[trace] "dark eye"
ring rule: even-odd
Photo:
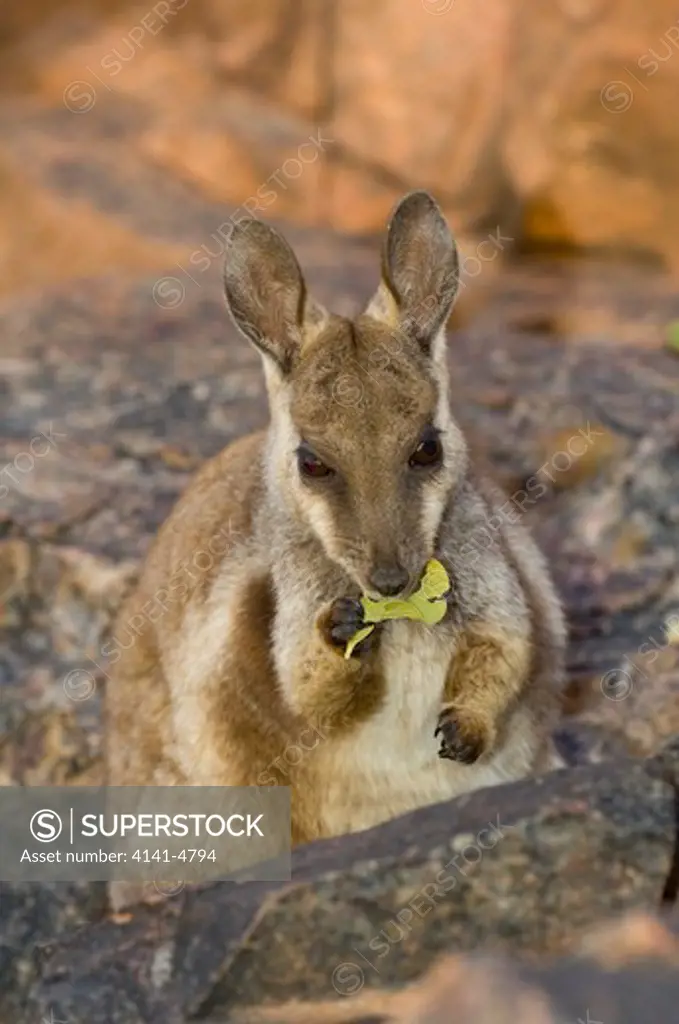
[[[439,433],[435,428],[427,428],[423,433],[418,445],[410,457],[409,464],[411,468],[433,468],[441,463],[443,453]]]
[[[334,471],[319,459],[312,449],[302,444],[297,450],[297,454],[299,470],[302,475],[309,478],[319,479],[333,475]]]

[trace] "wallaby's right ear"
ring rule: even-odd
[[[224,279],[225,293],[228,308],[235,325],[262,353],[274,360],[283,373],[288,373],[298,352],[322,327],[327,317],[325,310],[308,296],[300,267],[291,248],[278,232],[255,218],[235,225],[226,246]]]

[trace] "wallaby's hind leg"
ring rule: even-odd
[[[116,669],[115,678],[107,684],[105,703],[106,767],[106,783],[110,786],[182,785],[188,784],[179,767],[169,754],[173,748],[171,733],[171,711],[169,689],[159,664],[151,665],[142,650],[126,652],[126,663]]]
[[[177,766],[168,756],[169,707],[167,685],[159,665],[152,668],[144,664],[141,650],[126,652],[128,664],[116,672],[116,677],[107,687],[105,712],[106,724],[106,781],[108,786],[165,786],[186,785],[187,781]],[[119,912],[140,903],[155,904],[168,897],[171,891],[166,885],[148,881],[118,880],[108,882],[109,905],[113,912]]]

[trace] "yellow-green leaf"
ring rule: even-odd
[[[447,607],[446,600],[428,601],[415,593],[410,600],[414,608],[416,608],[418,613],[417,618],[424,623],[430,625],[436,624],[442,620],[446,613]]]
[[[380,622],[392,619],[409,618],[417,618],[417,612],[409,601],[391,598],[387,599],[373,600],[365,595],[361,600],[364,611],[364,621],[369,622]]]
[[[447,573],[444,567],[438,560],[432,559],[427,564],[420,588],[417,593],[430,600],[441,598],[450,587],[450,581]]]
[[[666,341],[667,347],[679,353],[679,321],[674,321],[668,325]]]
[[[348,642],[344,654],[345,659],[349,659],[356,646],[374,630],[374,625],[369,625],[358,630]]]
[[[373,624],[389,620],[407,619],[433,625],[441,621],[446,614],[447,604],[441,597],[449,589],[450,581],[447,572],[441,563],[434,559],[427,563],[419,589],[406,600],[389,598],[374,600],[364,595],[361,599],[365,622]],[[348,643],[344,657],[349,658],[356,645],[372,631],[374,624],[360,629]]]

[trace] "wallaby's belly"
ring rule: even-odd
[[[443,801],[472,790],[521,778],[530,772],[536,755],[532,730],[520,713],[510,727],[508,741],[496,756],[477,765],[465,765],[438,757],[439,741],[434,735],[441,706],[447,670],[454,651],[453,638],[440,633],[436,636],[416,623],[400,622],[391,624],[390,636],[384,638],[384,668],[387,679],[387,698],[382,709],[348,736],[321,744],[316,767],[325,783],[321,800],[321,817],[324,834],[332,835],[365,829],[419,807]]]

